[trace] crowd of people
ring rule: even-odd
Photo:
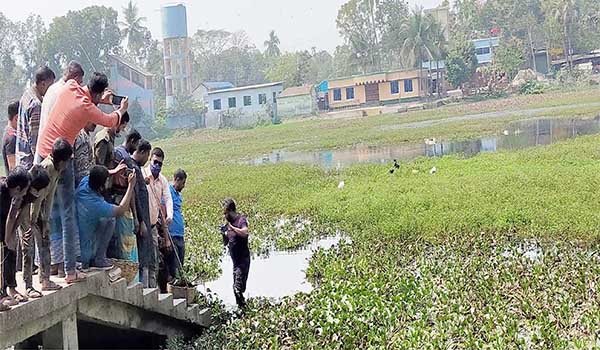
[[[31,299],[43,297],[43,291],[54,291],[63,288],[52,279],[62,277],[67,284],[85,281],[90,270],[111,270],[115,259],[137,263],[140,271],[136,278],[146,288],[166,288],[166,282],[176,278],[184,263],[185,250],[181,192],[185,189],[187,174],[183,169],[176,170],[169,182],[161,172],[166,157],[162,149],[152,146],[139,132],[129,127],[128,98],[113,106],[107,75],[94,72],[84,86],[84,69],[77,61],[70,61],[58,82],[51,68],[44,66],[35,71],[35,80],[19,100],[8,104],[8,123],[4,131],[2,151],[6,176],[0,178],[0,261],[1,265],[0,312]],[[244,219],[245,227],[231,226],[224,235],[235,245],[244,239],[247,251],[247,224]],[[24,289],[18,287],[16,275],[18,270],[22,271]],[[115,146],[116,138],[127,131],[123,143]],[[37,269],[39,287],[34,286],[32,278]],[[108,114],[99,108],[101,104],[110,106]],[[238,237],[234,230],[246,232]],[[97,126],[103,127],[95,133]]]

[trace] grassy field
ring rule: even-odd
[[[481,155],[470,159],[447,157],[440,159],[419,159],[402,165],[401,171],[391,175],[386,165],[356,165],[338,172],[291,164],[256,166],[241,165],[241,160],[278,149],[299,150],[342,147],[358,143],[389,144],[432,137],[451,139],[498,132],[507,121],[519,119],[519,115],[496,119],[456,122],[420,128],[384,130],[386,126],[437,117],[446,109],[401,115],[349,120],[305,121],[241,131],[204,131],[160,142],[167,152],[167,164],[185,167],[191,176],[185,194],[185,213],[188,225],[189,262],[207,280],[218,275],[218,261],[224,252],[215,231],[220,221],[219,200],[229,196],[236,198],[242,211],[249,215],[254,253],[275,246],[280,249],[295,249],[314,237],[342,230],[353,242],[315,255],[306,274],[317,287],[310,295],[300,294],[276,304],[263,300],[253,300],[247,314],[215,327],[187,347],[202,349],[371,349],[588,348],[596,346],[597,330],[600,326],[598,235],[600,231],[600,161],[599,136],[584,137],[534,149]],[[584,106],[561,110],[555,117],[592,117],[600,108],[585,105],[600,101],[596,96],[570,93],[550,96],[548,104],[582,102]],[[275,222],[281,218],[310,218],[314,224],[309,231],[277,230]],[[542,107],[542,97],[502,100],[504,105]],[[475,107],[452,106],[454,115],[471,114]],[[434,175],[428,174],[433,165],[439,170]],[[337,186],[342,179],[346,185],[341,191]]]

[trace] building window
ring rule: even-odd
[[[409,80],[404,80],[404,92],[413,92],[413,80],[411,79],[407,79]]]
[[[479,55],[485,55],[490,54],[491,50],[490,51],[490,47],[485,47],[481,48],[477,48],[476,50],[476,54]]]
[[[273,92],[272,94],[273,98],[273,103],[276,103],[277,101],[277,92]]]
[[[397,80],[393,81],[391,81],[391,94],[398,94],[399,92],[399,81]]]
[[[347,88],[346,89],[346,99],[350,100],[353,99],[354,99],[354,87],[349,87]]]
[[[258,96],[259,104],[262,105],[266,104],[267,102],[266,94],[259,94]]]
[[[341,101],[342,99],[341,89],[338,88],[333,90],[333,95],[334,101]]]
[[[252,104],[251,96],[244,96],[244,106],[251,106]]]
[[[236,108],[236,97],[230,97],[228,100],[228,104],[229,108]]]
[[[221,105],[221,99],[216,99],[214,100],[213,101],[213,110],[221,110],[222,106]]]

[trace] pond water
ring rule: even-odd
[[[358,146],[345,149],[308,152],[300,152],[276,151],[262,157],[252,160],[250,164],[256,165],[285,162],[290,162],[300,164],[317,165],[327,169],[342,168],[357,163],[389,163],[394,159],[406,161],[421,157],[436,157],[456,154],[471,157],[480,153],[519,149],[549,144],[583,135],[600,134],[600,116],[592,119],[538,119],[509,123],[500,136],[491,136],[462,141],[426,140],[420,143],[409,143],[396,146]]]
[[[341,235],[316,241],[303,249],[291,252],[285,252],[275,251],[270,253],[268,257],[256,257],[252,259],[247,283],[246,298],[257,297],[279,298],[295,294],[299,292],[309,292],[313,289],[311,285],[305,278],[305,272],[308,267],[309,260],[316,249],[320,248],[329,249],[345,239]],[[222,274],[217,280],[206,283],[198,287],[199,291],[206,293],[208,289],[219,297],[228,306],[236,305],[232,287],[233,281],[233,266],[229,255],[223,257],[221,264]]]

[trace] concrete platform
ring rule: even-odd
[[[69,285],[53,276],[52,280],[62,286],[62,290],[51,292],[43,292],[44,297],[23,303],[5,312],[0,312],[0,349],[4,349],[22,342],[36,335],[43,334],[44,348],[79,349],[78,343],[77,320],[94,323],[107,327],[151,333],[167,337],[179,335],[190,336],[199,333],[203,327],[209,327],[212,318],[208,309],[201,310],[197,305],[187,305],[180,299],[173,299],[172,294],[159,294],[158,289],[143,289],[141,283],[129,285],[122,278],[111,283],[107,272],[91,272],[86,281]],[[34,286],[40,291],[42,287],[36,284],[38,278],[34,275]],[[16,280],[22,284],[22,277],[19,273]],[[24,287],[20,284],[19,291],[24,292]]]

